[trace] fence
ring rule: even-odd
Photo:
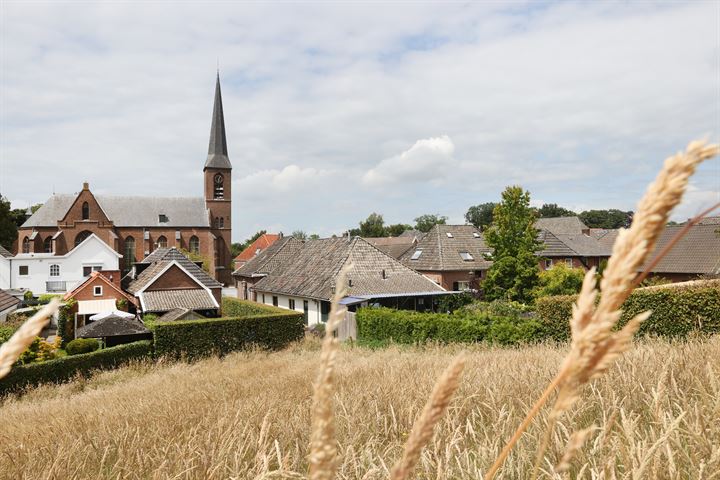
[[[356,313],[354,312],[347,311],[344,319],[340,322],[336,331],[336,336],[340,341],[344,341],[348,339],[357,340],[357,336]]]

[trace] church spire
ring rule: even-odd
[[[219,75],[219,71],[217,77],[210,137],[208,155],[204,168],[217,168],[232,169],[228,156],[222,101]]]

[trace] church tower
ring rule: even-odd
[[[204,169],[204,186],[205,202],[210,216],[211,234],[211,240],[214,244],[214,258],[212,262],[214,275],[217,280],[227,285],[232,283],[231,270],[232,260],[230,251],[231,241],[231,175],[232,167],[228,155],[219,74],[217,77],[208,154]]]

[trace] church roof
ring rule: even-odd
[[[210,137],[207,161],[204,168],[215,168],[232,169],[228,154],[224,118],[220,84],[219,73],[217,77],[214,102]]]
[[[133,196],[113,196],[95,195],[96,200],[109,219],[118,227],[209,227],[209,216],[204,199],[200,197],[155,197]],[[54,194],[21,227],[56,227],[58,221],[62,220],[77,196],[73,194]],[[167,222],[160,222],[160,215],[167,217]]]

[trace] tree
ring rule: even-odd
[[[579,293],[585,274],[583,270],[579,268],[571,268],[562,263],[560,263],[547,270],[540,272],[539,277],[539,282],[533,293],[536,298],[555,295],[573,295]]]
[[[567,216],[577,216],[577,214],[572,211],[559,206],[553,203],[554,204],[543,204],[541,208],[538,211],[538,216],[541,218],[566,217]]]
[[[265,230],[259,230],[253,235],[249,238],[245,240],[246,241],[241,244],[241,251],[244,250],[249,247],[252,243],[263,235],[267,233],[267,231]]]
[[[16,221],[12,214],[10,201],[0,194],[0,245],[9,250],[11,250],[14,242],[17,237],[17,226]]]
[[[493,218],[493,210],[497,204],[493,202],[487,202],[479,205],[471,206],[465,214],[465,218],[468,223],[473,225],[478,228],[484,229],[491,225]]]
[[[583,211],[579,216],[585,225],[591,228],[595,228],[614,229],[624,227],[628,227],[632,221],[633,211],[623,211],[615,209],[611,209],[609,210],[595,210]]]
[[[416,229],[424,233],[428,232],[433,227],[438,224],[446,224],[448,217],[437,214],[426,214],[418,217],[413,220],[416,222],[415,229]]]
[[[382,214],[371,213],[366,220],[359,223],[360,237],[382,237],[386,236],[384,225],[384,220]]]
[[[530,206],[530,194],[519,186],[509,186],[502,194],[502,201],[494,208],[492,225],[485,233],[485,241],[492,250],[493,263],[482,286],[487,299],[506,299],[527,303],[532,301],[532,291],[538,282],[538,259],[535,254],[540,248],[537,230],[533,227],[536,218],[534,210]]]
[[[386,226],[386,236],[397,237],[407,230],[411,230],[413,226],[405,224],[394,224]]]
[[[307,235],[304,231],[300,230],[296,230],[292,232],[292,236],[298,240],[304,241],[307,240]]]
[[[243,249],[243,244],[238,242],[233,242],[235,243],[231,243],[231,247],[230,249],[231,253],[231,257],[234,258],[238,255],[240,254]]]
[[[315,240],[320,239],[320,235],[316,233],[312,233],[314,234],[310,234],[308,238],[311,240]]]

